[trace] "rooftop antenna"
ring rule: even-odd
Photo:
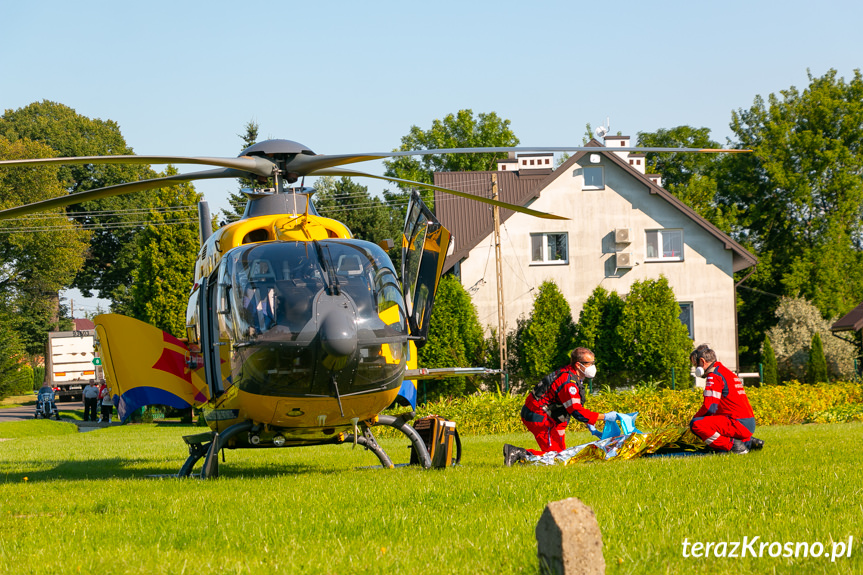
[[[601,125],[595,129],[595,134],[597,138],[604,138],[609,131],[610,124],[610,120],[607,116],[607,118],[605,126]]]

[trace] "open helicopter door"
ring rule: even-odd
[[[414,190],[408,205],[402,244],[402,286],[411,337],[415,338],[416,347],[422,347],[426,341],[434,298],[451,238],[451,232],[443,227],[426,205],[422,201],[418,192]]]
[[[215,315],[217,307],[215,298],[216,294],[216,282],[209,279],[215,280],[215,276],[201,278],[198,295],[198,310],[200,326],[200,347],[203,361],[206,380],[210,391],[210,397],[215,398],[222,394],[223,390],[220,355],[217,322]]]

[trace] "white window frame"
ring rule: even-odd
[[[568,232],[546,232],[542,233],[530,233],[531,247],[531,261],[530,265],[567,265],[569,262],[569,253]],[[556,236],[560,235],[564,236],[564,244],[566,253],[566,257],[562,260],[548,260],[549,249],[548,236]],[[541,238],[541,260],[534,260],[534,238]]]
[[[682,229],[654,229],[652,230],[645,230],[645,262],[680,262],[684,261],[685,251],[685,245],[683,231]],[[664,241],[663,240],[663,235],[679,235],[680,252],[678,255],[666,256],[662,254]],[[659,249],[659,255],[651,256],[648,251],[649,245],[648,238],[651,233],[656,233],[658,241],[657,246]]]
[[[680,319],[682,324],[687,327],[689,334],[690,339],[695,339],[694,334],[694,306],[693,302],[678,302],[678,304],[681,309]],[[688,309],[689,323],[685,322],[683,319],[684,314],[686,313],[685,308]]]
[[[583,185],[582,190],[599,190],[605,188],[604,167],[602,166],[586,166],[582,168]],[[588,184],[588,171],[598,171],[600,181],[599,185],[592,184]]]

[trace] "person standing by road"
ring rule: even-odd
[[[718,361],[714,350],[710,349],[709,344],[702,344],[691,353],[690,360],[697,377],[706,379],[703,404],[690,422],[690,429],[711,448],[716,451],[744,454],[763,447],[764,441],[754,437],[755,423],[753,411],[747,397],[742,380]]]
[[[101,406],[101,417],[100,421],[103,423],[111,423],[113,408],[112,397],[111,399],[110,389],[104,386],[100,390],[100,395],[99,399]]]
[[[99,399],[99,388],[94,381],[85,387],[83,391],[84,411],[84,421],[97,421],[97,406]]]
[[[524,461],[528,454],[541,455],[549,451],[561,452],[565,449],[565,433],[570,417],[586,425],[593,435],[601,438],[601,434],[594,426],[598,420],[613,421],[617,419],[618,413],[614,411],[602,414],[588,410],[583,406],[587,398],[584,386],[584,380],[593,378],[596,374],[595,356],[591,350],[580,346],[570,353],[570,364],[544,377],[527,396],[521,415],[524,426],[534,434],[540,450],[526,449],[506,444],[503,449],[505,465],[510,466],[517,461]]]

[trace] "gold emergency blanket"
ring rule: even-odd
[[[654,432],[646,433],[638,431],[607,438],[568,448],[560,452],[547,452],[540,456],[528,454],[526,462],[538,465],[568,464],[592,461],[623,460],[651,456],[682,456],[708,453],[707,446],[687,428],[666,428]]]

